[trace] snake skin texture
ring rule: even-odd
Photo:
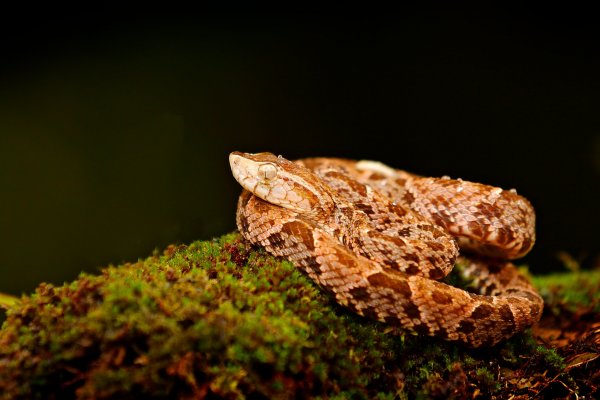
[[[543,299],[509,260],[524,256],[533,246],[535,239],[535,213],[530,203],[514,191],[461,180],[422,177],[372,161],[356,161],[332,158],[309,158],[293,162],[269,153],[251,153],[232,152],[229,158],[233,175],[244,189],[239,199],[236,222],[241,234],[252,243],[262,246],[271,254],[286,258],[303,270],[323,288],[333,293],[337,302],[361,315],[403,328],[414,333],[428,335],[474,347],[491,346],[538,322],[543,308]],[[449,273],[457,261],[465,265],[462,274],[474,287],[473,293],[437,281]]]

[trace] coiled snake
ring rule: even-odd
[[[233,175],[244,189],[239,199],[236,220],[240,232],[250,242],[263,246],[269,253],[286,258],[302,269],[321,286],[334,294],[336,301],[361,315],[401,327],[413,332],[459,342],[471,347],[491,346],[534,324],[541,316],[543,301],[534,288],[509,260],[521,257],[531,249],[535,240],[535,213],[530,203],[514,191],[461,180],[421,177],[371,161],[355,161],[331,158],[310,158],[292,162],[269,153],[255,154],[232,152],[229,159]],[[449,272],[458,259],[465,265],[462,274],[475,285],[478,293],[472,293],[437,281]],[[459,249],[470,256],[459,255]]]

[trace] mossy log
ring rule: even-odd
[[[598,395],[597,383],[599,362],[599,345],[600,317],[600,272],[571,274],[543,278],[535,281],[548,302],[541,326],[490,349],[472,350],[427,337],[419,337],[348,312],[289,262],[273,258],[260,249],[252,248],[235,233],[211,241],[195,242],[187,246],[171,246],[162,253],[137,262],[105,268],[100,275],[83,274],[72,283],[57,287],[42,283],[32,296],[24,296],[10,308],[0,334],[0,399],[135,398],[242,398],[265,399],[307,398],[371,399],[508,397],[519,398],[559,394]],[[569,337],[565,320],[572,321],[575,315],[582,324],[578,337]]]

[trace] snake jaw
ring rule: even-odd
[[[276,156],[271,153],[252,153],[232,152],[229,157],[232,174],[241,186],[263,200],[310,217],[325,217],[331,214],[334,208],[333,200],[329,194],[328,190],[311,171],[280,156]]]
[[[247,157],[245,153],[236,152],[232,152],[229,157],[229,161],[233,176],[243,188],[266,200],[264,197],[269,193],[269,179],[266,179],[267,175],[272,176],[272,169],[268,174],[265,172],[265,168],[266,163],[259,163]],[[272,164],[270,168],[275,168]]]

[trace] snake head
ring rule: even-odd
[[[271,153],[244,153],[235,151],[230,154],[229,159],[232,172],[234,177],[240,184],[244,188],[263,200],[310,217],[327,216],[333,212],[334,204],[330,190],[313,172],[302,166],[292,162],[280,156],[276,156]]]

